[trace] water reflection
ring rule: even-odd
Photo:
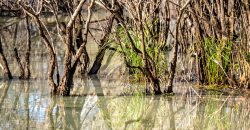
[[[60,129],[77,129],[138,129],[178,129],[250,129],[250,124],[248,123],[249,117],[249,102],[247,98],[240,97],[220,96],[204,96],[200,98],[194,95],[175,96],[171,97],[157,96],[144,96],[140,95],[128,96],[118,96],[107,93],[108,89],[107,82],[99,79],[100,78],[94,76],[83,80],[77,84],[79,88],[85,96],[78,96],[64,97],[50,96],[46,82],[48,82],[43,80],[23,81],[1,82],[0,87],[0,129],[47,129],[51,130]],[[108,90],[112,93],[113,90]],[[112,84],[110,81],[108,85]]]

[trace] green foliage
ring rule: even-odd
[[[230,63],[230,55],[232,47],[232,43],[227,41],[221,41],[223,40],[217,41],[215,41],[215,40],[211,38],[207,38],[204,43],[205,55],[205,77],[207,81],[209,84],[213,84],[224,83],[227,75],[226,74],[227,71]]]
[[[152,63],[151,66],[156,68],[157,73],[158,77],[159,77],[164,74],[165,71],[167,67],[167,58],[165,52],[163,52],[160,48],[164,41],[157,40],[150,36],[149,30],[145,29],[144,31],[145,39],[146,51],[153,61],[153,65]],[[119,44],[118,51],[124,54],[125,59],[130,66],[138,66],[143,67],[143,60],[141,55],[140,55],[131,48],[131,44],[129,38],[126,33],[123,27],[120,27],[117,31],[116,35],[112,36],[111,38],[119,39],[120,43],[118,43],[117,44],[117,40],[114,40],[113,45],[117,45]],[[142,50],[142,41],[140,35],[140,34],[137,29],[131,28],[130,28],[129,32],[136,47],[140,50]],[[144,76],[140,70],[135,68],[129,68],[129,73],[133,76],[136,81],[141,80]]]

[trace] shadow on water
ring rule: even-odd
[[[84,129],[154,129],[225,129],[250,129],[250,124],[245,122],[249,120],[249,109],[250,103],[247,98],[221,95],[212,95],[199,97],[194,95],[179,95],[170,97],[162,96],[148,96],[137,94],[133,96],[120,96],[107,94],[107,91],[116,91],[108,89],[113,87],[111,86],[107,86],[107,82],[94,76],[82,80],[79,84],[79,90],[86,96],[79,96],[63,97],[51,96],[47,90],[49,89],[46,84],[46,80],[21,81],[3,82],[0,86],[0,112],[1,116],[0,121],[0,129],[47,129],[51,130],[58,129],[77,129],[75,130]],[[109,85],[113,83],[108,83]]]

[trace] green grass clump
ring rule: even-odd
[[[225,81],[227,78],[227,73],[230,63],[230,55],[232,47],[232,43],[227,41],[221,41],[223,40],[217,41],[211,38],[207,38],[204,42],[205,54],[205,77],[208,84],[220,84],[225,83]]]

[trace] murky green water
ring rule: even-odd
[[[11,82],[1,81],[0,86],[0,129],[7,130],[18,129],[22,130],[27,129],[84,129],[88,130],[93,129],[168,129],[250,129],[249,116],[249,100],[241,97],[219,96],[206,96],[200,97],[188,92],[180,93],[172,97],[160,96],[122,96],[123,89],[118,89],[124,87],[129,87],[115,80],[99,79],[92,79],[80,80],[75,83],[76,88],[72,92],[83,96],[61,97],[51,97],[49,91],[46,80],[41,80],[21,81],[15,80]]]

